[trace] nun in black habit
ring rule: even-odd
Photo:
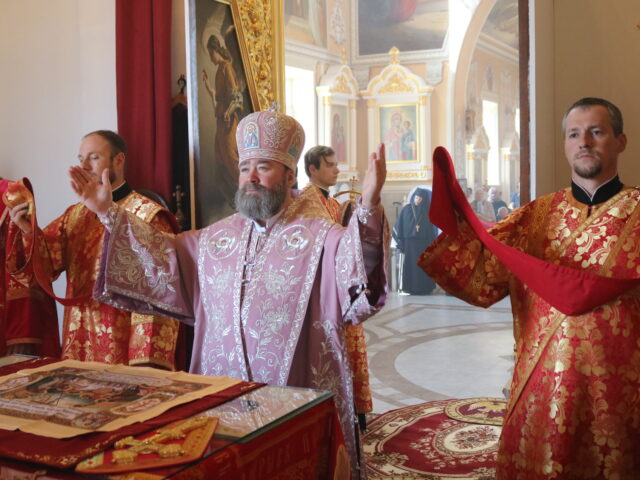
[[[431,197],[431,191],[425,188],[417,188],[410,197],[409,203],[403,207],[393,229],[393,237],[399,249],[404,255],[402,275],[402,291],[414,295],[424,295],[432,293],[435,287],[435,283],[416,263],[423,252],[435,239],[437,235],[437,229],[428,219]]]

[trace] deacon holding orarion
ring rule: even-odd
[[[251,113],[240,122],[236,136],[239,155],[239,189],[236,195],[237,213],[203,229],[170,236],[153,229],[111,201],[106,171],[101,183],[75,166],[70,169],[71,186],[89,208],[97,213],[108,230],[103,266],[94,293],[100,300],[143,313],[169,315],[196,327],[191,368],[194,373],[228,376],[277,385],[287,385],[331,390],[335,395],[354,479],[364,475],[358,460],[351,374],[345,354],[344,331],[347,324],[361,322],[382,308],[386,295],[386,258],[389,236],[379,195],[386,176],[384,146],[370,156],[360,205],[346,228],[335,223],[310,189],[296,196],[292,192],[297,162],[304,143],[304,130],[294,118],[272,111]]]
[[[563,120],[565,154],[571,169],[572,186],[538,198],[511,213],[486,232],[476,219],[457,184],[446,151],[438,149],[434,158],[434,194],[431,217],[445,233],[426,251],[420,261],[427,273],[449,292],[473,304],[487,307],[509,294],[513,311],[516,346],[516,360],[509,401],[499,445],[496,479],[640,479],[640,240],[640,188],[623,185],[618,176],[618,158],[626,146],[622,115],[615,105],[599,98],[585,98],[571,105]]]
[[[67,299],[61,299],[65,305],[62,329],[62,358],[84,361],[99,361],[104,363],[159,367],[172,370],[176,368],[175,356],[179,324],[174,319],[133,314],[92,299],[91,294],[101,261],[104,227],[93,212],[80,203],[69,206],[65,212],[40,231],[34,220],[35,199],[26,188],[22,186],[22,192],[12,204],[10,211],[11,219],[20,229],[7,258],[7,266],[14,279],[32,288],[40,286],[46,288],[65,271]],[[169,211],[133,190],[125,179],[126,162],[132,161],[127,155],[127,145],[121,136],[111,130],[96,130],[82,137],[77,157],[78,168],[97,183],[104,171],[110,183],[105,193],[112,201],[154,227],[169,232],[176,231],[175,219]],[[13,186],[20,193],[20,183]]]

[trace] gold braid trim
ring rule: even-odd
[[[159,211],[164,210],[164,208],[155,202],[134,191],[122,200],[121,205],[128,211],[132,213],[147,223],[150,223],[152,219],[156,216]]]

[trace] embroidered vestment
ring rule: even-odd
[[[131,313],[91,299],[74,306],[65,307],[62,334],[62,358],[86,361],[99,361],[104,363],[132,365],[149,363],[170,369],[175,369],[175,351],[179,325],[174,319]],[[64,271],[67,278],[66,297],[76,297],[91,293],[99,268],[102,250],[104,227],[95,214],[86,208],[81,202],[71,206],[42,231],[43,244],[39,246],[42,258],[46,261],[52,282]],[[117,201],[123,208],[157,228],[167,232],[174,231],[168,212],[156,203],[130,189],[125,183],[129,193]],[[18,247],[9,262],[15,278],[28,285],[36,284],[29,264],[25,265],[20,262],[21,252]]]
[[[19,344],[33,344],[35,355],[56,357],[60,356],[60,346],[57,315],[55,303],[39,286],[25,286],[13,278],[6,270],[6,256],[16,239],[17,228],[13,227],[6,206],[0,202],[0,276],[2,280],[0,284],[0,355],[4,355],[8,346]],[[5,192],[9,181],[0,179],[0,195]]]
[[[509,402],[499,446],[497,479],[583,478],[640,478],[640,302],[637,287],[581,315],[565,315],[550,305],[507,270],[478,240],[466,224],[459,223],[459,234],[454,237],[441,236],[423,255],[420,264],[445,290],[472,304],[487,307],[507,295],[511,297],[516,345],[516,361]],[[608,277],[631,278],[640,276],[640,190],[626,187],[607,201],[594,207],[578,203],[569,188],[540,198],[522,207],[491,228],[490,233],[501,242],[545,261]]]
[[[347,355],[352,373],[354,400],[357,414],[364,414],[372,412],[373,408],[369,376],[368,362],[364,326],[361,324],[346,324],[345,333]],[[341,218],[341,208],[339,203],[332,197],[325,197],[317,186],[310,184],[304,188],[316,190],[317,198],[327,211],[332,219],[336,222],[344,225],[348,224],[348,218],[343,222]]]
[[[208,375],[223,375],[272,384],[324,389],[334,392],[354,476],[358,476],[355,422],[351,376],[344,345],[344,332],[347,322],[359,323],[380,309],[386,297],[385,259],[388,231],[384,229],[382,213],[373,214],[364,224],[355,214],[346,228],[336,224],[314,198],[315,192],[308,190],[300,194],[264,233],[258,232],[253,222],[235,214],[201,230],[186,232],[174,237],[161,234],[119,210],[109,238],[105,267],[96,284],[95,295],[104,301],[143,313],[170,315],[194,325],[194,344],[191,368],[193,372]]]

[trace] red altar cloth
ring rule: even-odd
[[[195,478],[205,478],[209,480],[262,480],[268,478],[276,478],[281,480],[316,479],[349,480],[351,476],[348,454],[345,447],[342,431],[332,398],[327,400],[245,444],[234,444],[210,456],[172,476],[172,480],[191,480]],[[149,473],[157,473],[150,469]]]
[[[162,426],[174,421],[191,416],[225,402],[240,395],[263,385],[255,382],[242,382],[220,392],[189,403],[172,408],[163,414],[147,421],[130,425],[113,432],[99,432],[66,439],[54,439],[17,431],[0,430],[0,457],[5,457],[63,468],[72,467],[84,459],[106,449],[119,439],[130,435],[134,436]],[[0,368],[0,376],[8,375],[24,369],[35,368],[58,361],[58,359],[47,358],[30,360]]]
[[[162,478],[168,475],[173,479],[190,480],[194,478],[205,478],[209,480],[261,480],[265,478],[277,478],[282,480],[315,479],[350,480],[349,460],[336,410],[332,398],[328,398],[306,411],[293,416],[275,427],[245,443],[230,444],[228,439],[216,438],[211,442],[209,451],[217,451],[208,457],[178,469],[172,468],[156,469],[135,473],[135,478]],[[42,454],[52,457],[64,451],[66,456],[70,456],[66,449],[84,449],[83,454],[89,449],[74,442],[48,439],[20,432],[0,432],[0,457],[10,457],[44,464]],[[157,427],[149,423],[165,424],[176,418],[189,415],[180,413],[185,407],[202,403],[210,397],[175,408],[141,426],[145,431]],[[39,367],[57,360],[51,359],[36,359],[0,368],[0,375],[6,375],[22,369]],[[212,396],[216,397],[227,396],[227,398],[215,398],[219,404],[238,394],[257,388],[261,384],[245,382]],[[6,468],[19,474],[31,472],[40,467],[2,459],[0,469]],[[68,470],[49,471],[50,478],[65,479],[84,478],[81,474]],[[19,457],[9,451],[8,445],[13,445],[12,450],[25,447],[28,443],[35,448],[29,458]],[[102,442],[102,446],[91,450],[86,456],[115,442],[115,438]],[[109,435],[103,433],[82,436],[85,441]],[[217,403],[212,399],[210,404],[200,409],[209,408]],[[60,463],[52,465],[66,467],[73,465]],[[131,427],[122,430],[120,437],[130,434],[123,431]]]

